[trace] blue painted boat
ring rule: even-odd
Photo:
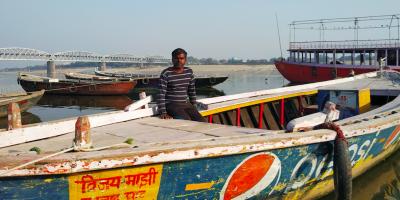
[[[76,145],[80,134],[82,123],[75,123],[76,119],[68,119],[26,127],[12,132],[0,132],[0,196],[4,199],[188,199],[259,199],[272,198],[295,199],[311,199],[323,196],[334,190],[347,192],[342,197],[351,196],[351,179],[360,175],[396,151],[400,145],[400,97],[400,76],[398,72],[387,71],[382,74],[375,72],[337,80],[239,94],[200,100],[201,113],[209,123],[180,120],[164,120],[152,116],[157,114],[157,108],[147,104],[151,100],[150,96],[129,106],[125,110],[88,116],[91,136],[81,140],[86,148],[70,148],[72,142]],[[334,180],[339,175],[347,175]],[[324,123],[328,118],[333,121]],[[74,129],[78,135],[74,137]],[[28,150],[36,150],[39,154]]]

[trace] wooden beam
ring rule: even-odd
[[[48,122],[45,122],[25,127],[18,129],[8,131],[0,132],[0,148],[13,145],[22,143],[56,136],[74,132],[75,128],[76,117]],[[146,109],[142,109],[130,111],[116,111],[98,114],[89,115],[88,117],[92,128],[126,121],[145,117],[152,116],[157,113],[157,108],[148,108]],[[140,101],[134,102],[138,105],[143,106],[144,104]]]

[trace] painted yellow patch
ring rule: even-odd
[[[278,191],[282,191],[284,188],[285,190],[285,188],[287,185],[287,183],[280,183],[278,184],[272,189]]]
[[[43,181],[46,183],[50,183],[54,180],[52,179],[48,178]]]
[[[382,138],[378,140],[378,143],[384,143],[386,140],[386,138]]]
[[[358,104],[359,108],[359,112],[362,113],[366,112],[370,110],[370,101],[371,103],[370,94],[370,90],[369,88],[366,88],[359,90],[359,96],[358,100],[359,100]]]
[[[212,182],[202,183],[197,183],[191,184],[187,184],[185,188],[186,191],[195,190],[208,189],[212,187],[215,183],[214,181],[210,181]]]
[[[83,200],[106,199],[117,199],[121,200],[140,199],[157,199],[163,167],[162,165],[154,165],[150,166],[123,169],[117,169],[105,171],[98,171],[91,173],[81,173],[77,175],[69,176],[69,187],[70,199],[73,200],[78,199]]]

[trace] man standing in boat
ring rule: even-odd
[[[169,67],[161,72],[159,84],[159,91],[158,106],[160,114],[160,118],[165,119],[169,119],[173,118],[178,119],[183,119],[196,121],[205,122],[204,118],[200,114],[194,106],[196,103],[195,80],[192,69],[185,67],[187,57],[187,53],[184,49],[178,48],[172,52],[172,59],[173,67]]]

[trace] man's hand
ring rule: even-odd
[[[197,109],[200,110],[207,110],[208,109],[208,105],[204,104],[200,102],[196,102],[196,104],[195,104]]]
[[[166,113],[164,113],[159,116],[161,119],[172,119],[172,117]]]

